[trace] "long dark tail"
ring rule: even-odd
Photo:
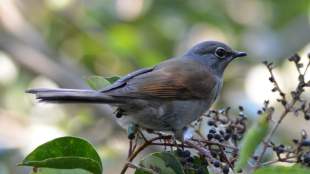
[[[33,89],[27,90],[24,92],[29,93],[36,94],[36,99],[40,99],[39,103],[97,103],[114,104],[119,103],[118,99],[107,95],[98,91],[93,90],[73,89],[53,89],[43,88],[39,88],[37,89]]]

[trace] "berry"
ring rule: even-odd
[[[213,150],[211,154],[213,158],[216,158],[217,157],[217,153],[214,151]]]
[[[214,136],[214,134],[210,133],[207,135],[208,140],[211,140]]]
[[[214,163],[214,165],[216,168],[220,167],[221,162],[218,160],[217,159]]]
[[[225,136],[224,134],[224,138],[226,141],[229,140],[230,136],[230,134],[226,134]]]
[[[239,124],[244,125],[244,120],[242,119],[240,119],[238,120]]]
[[[310,114],[307,114],[304,116],[305,120],[310,120]]]
[[[181,158],[180,160],[181,164],[186,164],[186,159],[185,158]]]
[[[191,153],[190,152],[189,150],[185,150],[183,153],[183,157],[189,157]]]
[[[229,168],[225,166],[224,168],[223,166],[223,172],[224,174],[228,174],[229,172]]]
[[[134,133],[130,133],[128,136],[128,137],[129,140],[133,140],[135,138],[135,134]]]
[[[212,134],[216,133],[216,132],[215,128],[211,128],[209,131],[209,133],[214,133]]]
[[[233,132],[235,133],[232,133],[231,137],[234,141],[235,140],[238,138],[237,133]]]
[[[180,148],[178,148],[177,151],[176,151],[179,156],[181,156],[183,154],[183,150]]]
[[[214,138],[218,140],[221,138],[221,134],[215,134]]]
[[[300,141],[296,139],[295,139],[291,140],[296,144]]]
[[[271,76],[269,79],[269,80],[272,84],[274,81],[274,77]]]
[[[116,116],[118,118],[120,118],[124,115],[122,113],[118,112],[117,111]]]
[[[307,155],[304,159],[305,164],[306,163],[309,163],[310,161],[310,155]]]
[[[305,139],[303,139],[301,144],[303,145],[301,146],[309,146],[310,144],[309,140]]]
[[[243,106],[239,106],[239,110],[241,111],[245,111],[244,110]]]
[[[220,138],[219,141],[219,142],[223,142],[224,140],[224,138]]]
[[[207,123],[209,126],[213,126],[214,124],[214,120],[213,119],[209,119]]]
[[[299,54],[295,53],[294,56],[296,61],[299,62],[300,60],[301,59]]]
[[[284,148],[280,147],[278,149],[278,153],[283,153],[284,152]]]
[[[288,59],[289,61],[293,61],[294,59],[293,55],[292,57],[291,55]]]
[[[219,132],[223,137],[224,135],[225,134],[223,130],[220,130]]]
[[[286,146],[284,144],[280,144],[279,147],[284,148]]]
[[[198,167],[197,173],[199,174],[203,174],[205,171],[205,169],[201,167],[199,169]]]
[[[226,133],[228,134],[232,132],[232,129],[230,127],[226,127]]]
[[[189,156],[187,161],[190,162],[194,162],[195,158],[193,156]]]

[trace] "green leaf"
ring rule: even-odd
[[[269,166],[271,167],[267,167],[261,168],[255,171],[253,174],[277,174],[275,173],[282,174],[282,173],[289,174],[306,174],[310,173],[310,169],[306,168],[295,167],[291,167],[275,166]]]
[[[166,167],[165,162],[160,158],[155,156],[149,155],[148,156],[141,160],[139,164],[140,166],[151,169],[160,174],[176,174],[171,167]],[[149,172],[146,172],[140,169],[136,169],[135,173],[133,174],[149,174]]]
[[[31,174],[91,174],[90,172],[80,169],[60,169],[44,168],[37,168],[36,172],[32,170],[30,173]]]
[[[265,114],[261,116],[260,117],[248,131],[245,135],[242,142],[241,141],[239,157],[235,168],[235,171],[239,171],[247,162],[247,161],[251,155],[252,155],[256,148],[262,141],[262,140],[266,135],[268,131],[268,114]]]
[[[102,164],[99,155],[95,149],[90,143],[83,139],[75,137],[62,137],[50,141],[46,143],[39,146],[26,157],[21,163],[17,165],[22,166],[29,166],[49,168],[67,169],[71,169],[80,168],[95,174],[102,174]]]
[[[84,79],[90,87],[94,90],[100,90],[106,88],[106,87],[111,85],[109,81],[102,77],[98,76],[92,76],[88,77],[84,77]]]
[[[162,152],[164,153],[160,153],[162,154],[162,158],[165,163],[165,164],[167,167],[171,167],[175,173],[180,174],[184,174],[183,168],[181,164],[177,158],[173,155],[169,153],[165,152]]]
[[[166,152],[158,153],[158,152],[150,154],[152,156],[153,156],[157,157],[161,159],[165,162],[165,166],[170,167],[172,168],[175,173],[180,174],[184,174],[183,168],[177,157],[173,156],[175,155],[170,154],[170,151],[168,151]],[[176,150],[175,153],[176,155]]]
[[[120,76],[114,75],[116,76],[106,77],[102,77],[110,83],[110,84],[114,84],[115,82],[121,78],[121,76]]]

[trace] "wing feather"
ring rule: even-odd
[[[112,96],[118,96],[138,98],[147,98],[151,97],[158,98],[177,98],[181,99],[200,98],[206,98],[212,90],[216,84],[217,80],[215,76],[206,68],[198,62],[191,59],[185,58],[174,58],[159,64],[155,66],[150,70],[144,73],[140,73],[125,80],[123,80],[122,84],[104,91],[106,93]]]

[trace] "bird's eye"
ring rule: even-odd
[[[215,52],[215,55],[219,58],[224,58],[225,57],[225,53],[226,53],[225,49],[221,47],[218,47]]]

